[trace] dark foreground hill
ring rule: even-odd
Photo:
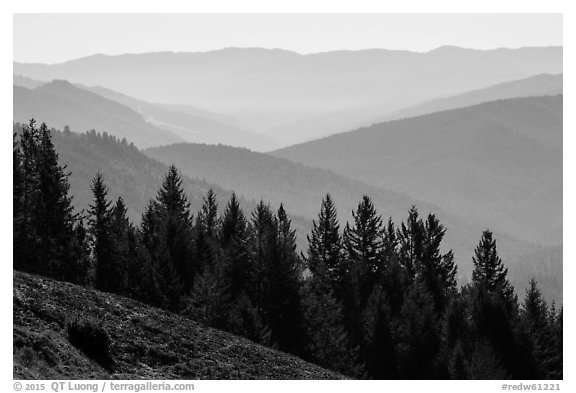
[[[258,345],[248,340],[217,330],[205,327],[191,320],[126,298],[15,271],[13,291],[13,359],[14,363],[13,374],[14,379],[248,379],[341,379],[340,375],[311,364],[293,356]],[[106,365],[71,344],[68,326],[78,320],[90,320],[100,324],[110,338],[110,352]]]

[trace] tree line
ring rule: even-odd
[[[59,164],[48,126],[32,121],[13,137],[13,236],[14,268],[137,299],[300,357],[353,378],[396,379],[562,379],[562,309],[545,302],[535,281],[531,280],[522,302],[514,292],[491,231],[484,231],[473,255],[474,271],[470,282],[459,288],[456,281],[457,269],[452,251],[442,252],[441,247],[446,230],[433,213],[421,218],[415,206],[410,209],[406,220],[397,225],[390,219],[385,222],[367,195],[362,198],[348,223],[341,229],[333,199],[326,194],[309,234],[307,250],[297,253],[295,232],[282,204],[276,210],[262,200],[247,217],[234,194],[221,212],[212,189],[206,192],[201,210],[192,214],[177,168],[170,166],[155,198],[149,201],[138,226],[128,220],[124,199],[110,200],[104,174],[97,172],[92,182],[93,203],[79,215],[74,213],[66,168]]]

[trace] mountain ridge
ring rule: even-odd
[[[139,114],[129,107],[86,90],[79,89],[66,80],[55,80],[47,84],[43,84],[33,89],[13,85],[13,122],[26,122],[32,118],[40,122],[45,122],[61,129],[67,125],[75,129],[84,131],[96,128],[100,130],[105,130],[119,137],[128,139],[141,147],[182,141],[182,139],[171,132],[158,128],[144,120]]]
[[[265,135],[270,129],[300,122],[310,122],[310,129],[314,130],[315,119],[341,112],[344,126],[380,116],[438,97],[458,94],[499,83],[543,73],[562,73],[562,47],[546,47],[503,50],[469,51],[460,49],[427,53],[411,53],[380,50],[352,51],[335,51],[316,54],[300,55],[263,49],[231,49],[205,53],[151,54],[77,59],[71,63],[48,65],[13,64],[15,73],[41,80],[61,78],[91,86],[99,85],[145,101],[166,104],[187,104],[215,112],[229,114],[248,124],[253,131]]]
[[[475,216],[477,221],[486,218],[484,226],[494,222],[494,230],[500,229],[508,233],[525,234],[523,239],[552,245],[561,242],[562,202],[562,96],[548,96],[499,100],[459,109],[448,110],[406,119],[389,121],[278,150],[273,155],[314,167],[329,169],[345,176],[359,179],[367,183],[415,196],[436,204],[462,217]],[[518,214],[531,214],[536,222],[547,225],[549,233],[544,234]],[[476,178],[487,187],[482,188],[475,183]],[[532,205],[518,206],[530,200]],[[505,191],[503,195],[498,194],[498,190]],[[510,225],[506,231],[502,225]]]

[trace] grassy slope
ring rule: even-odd
[[[248,340],[217,330],[205,327],[191,320],[145,305],[133,300],[77,286],[19,272],[14,272],[13,301],[14,324],[13,329],[13,371],[15,379],[252,379],[340,379],[340,375],[303,361],[298,358],[256,344]],[[100,319],[111,340],[111,356],[116,364],[111,374],[70,344],[65,326],[77,318],[88,318]]]

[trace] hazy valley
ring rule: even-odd
[[[426,52],[375,49],[302,54],[282,49],[230,48],[205,52],[161,52],[90,56],[55,64],[13,62],[14,265],[14,376],[20,378],[257,378],[494,379],[562,376],[563,232],[563,47],[477,50],[445,46]],[[86,345],[76,329],[105,337],[107,354]],[[533,301],[547,331],[538,336],[527,302]],[[480,259],[494,270],[482,277]],[[541,354],[538,345],[555,350]]]

